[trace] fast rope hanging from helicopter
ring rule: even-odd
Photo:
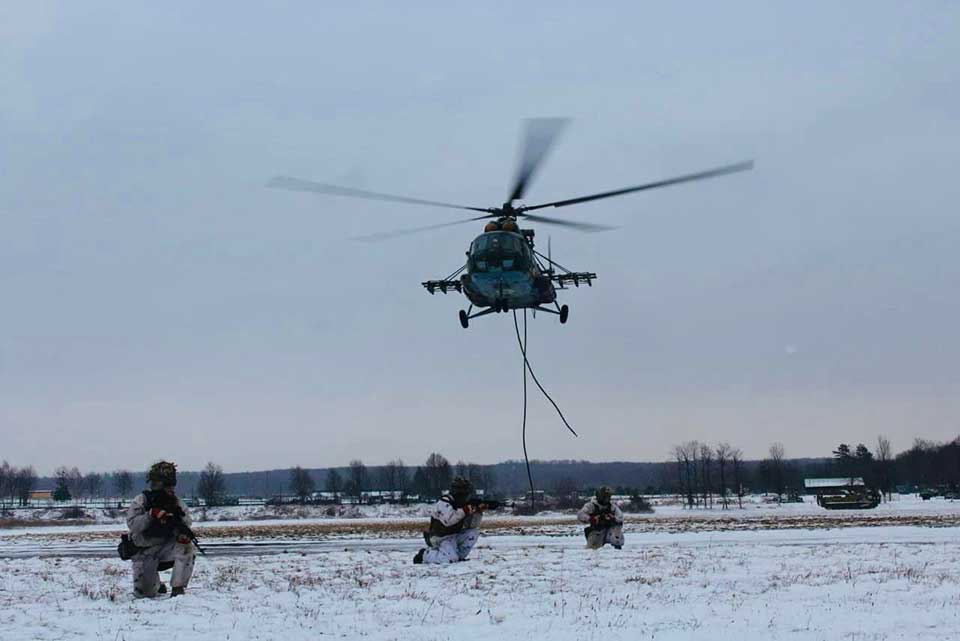
[[[513,317],[517,339],[523,359],[523,402],[522,425],[522,442],[524,457],[530,490],[530,498],[531,512],[535,512],[535,492],[526,440],[527,408],[528,401],[527,388],[527,376],[528,372],[542,394],[554,407],[567,429],[572,433],[574,437],[578,437],[577,433],[570,425],[557,404],[540,383],[530,365],[527,355],[528,336],[527,329],[527,311],[524,307],[523,314],[523,332],[522,339],[517,318],[517,311],[513,309]]]

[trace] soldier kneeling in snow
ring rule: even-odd
[[[129,541],[138,548],[131,558],[133,566],[134,594],[137,598],[152,597],[166,593],[166,587],[160,580],[158,572],[173,567],[171,596],[183,595],[193,571],[195,554],[193,544],[188,536],[182,532],[182,526],[190,527],[191,520],[184,503],[175,495],[176,477],[176,467],[173,463],[161,461],[151,466],[147,477],[149,488],[132,500],[128,508],[126,520],[130,534]]]
[[[414,564],[426,563],[435,564],[449,563],[466,560],[479,537],[479,527],[483,511],[487,506],[481,502],[471,501],[473,486],[469,480],[458,477],[451,482],[450,493],[445,495],[432,507],[429,531],[423,532],[429,548],[422,548],[413,559]]]
[[[601,548],[608,543],[617,549],[621,548],[624,542],[623,529],[623,514],[619,506],[612,502],[612,490],[605,486],[597,490],[594,498],[587,502],[578,513],[578,520],[589,525],[584,530],[588,548],[595,549]]]

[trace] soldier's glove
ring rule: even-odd
[[[180,544],[188,544],[190,541],[189,537],[185,535],[182,534],[177,537],[177,542]]]
[[[166,511],[160,508],[151,508],[150,513],[151,517],[161,522],[161,523],[165,523],[169,515]]]

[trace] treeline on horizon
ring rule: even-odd
[[[888,494],[898,487],[911,490],[930,487],[960,488],[960,436],[943,444],[918,438],[910,448],[893,456],[888,440],[880,436],[873,447],[841,443],[826,457],[789,459],[782,445],[775,442],[762,460],[743,460],[739,450],[725,443],[713,445],[692,441],[676,445],[671,452],[671,460],[663,462],[596,462],[568,460],[530,461],[536,488],[548,492],[589,491],[601,485],[609,485],[619,494],[677,494],[697,503],[715,494],[774,493],[779,495],[803,492],[804,477],[862,477],[868,485]],[[213,462],[203,471],[179,471],[178,493],[183,496],[230,496],[269,497],[331,492],[338,495],[362,497],[365,491],[387,491],[431,497],[441,493],[452,476],[465,476],[488,494],[517,496],[528,490],[525,462],[515,459],[487,466],[463,461],[451,463],[441,453],[432,453],[423,464],[409,465],[399,460],[378,466],[367,466],[357,459],[346,466],[325,468],[291,468],[254,472],[225,472]],[[31,467],[15,467],[4,461],[0,466],[0,500],[6,505],[25,501],[33,490],[53,490],[60,500],[126,496],[145,487],[145,472],[82,473],[77,467],[60,466],[53,477],[37,477]]]

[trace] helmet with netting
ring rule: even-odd
[[[462,477],[456,477],[451,481],[450,490],[451,495],[456,499],[461,499],[466,500],[473,491],[473,485],[469,480]]]
[[[151,466],[147,474],[147,480],[151,483],[157,483],[167,487],[174,487],[177,483],[177,470],[176,466],[173,462],[163,461],[158,461]]]

